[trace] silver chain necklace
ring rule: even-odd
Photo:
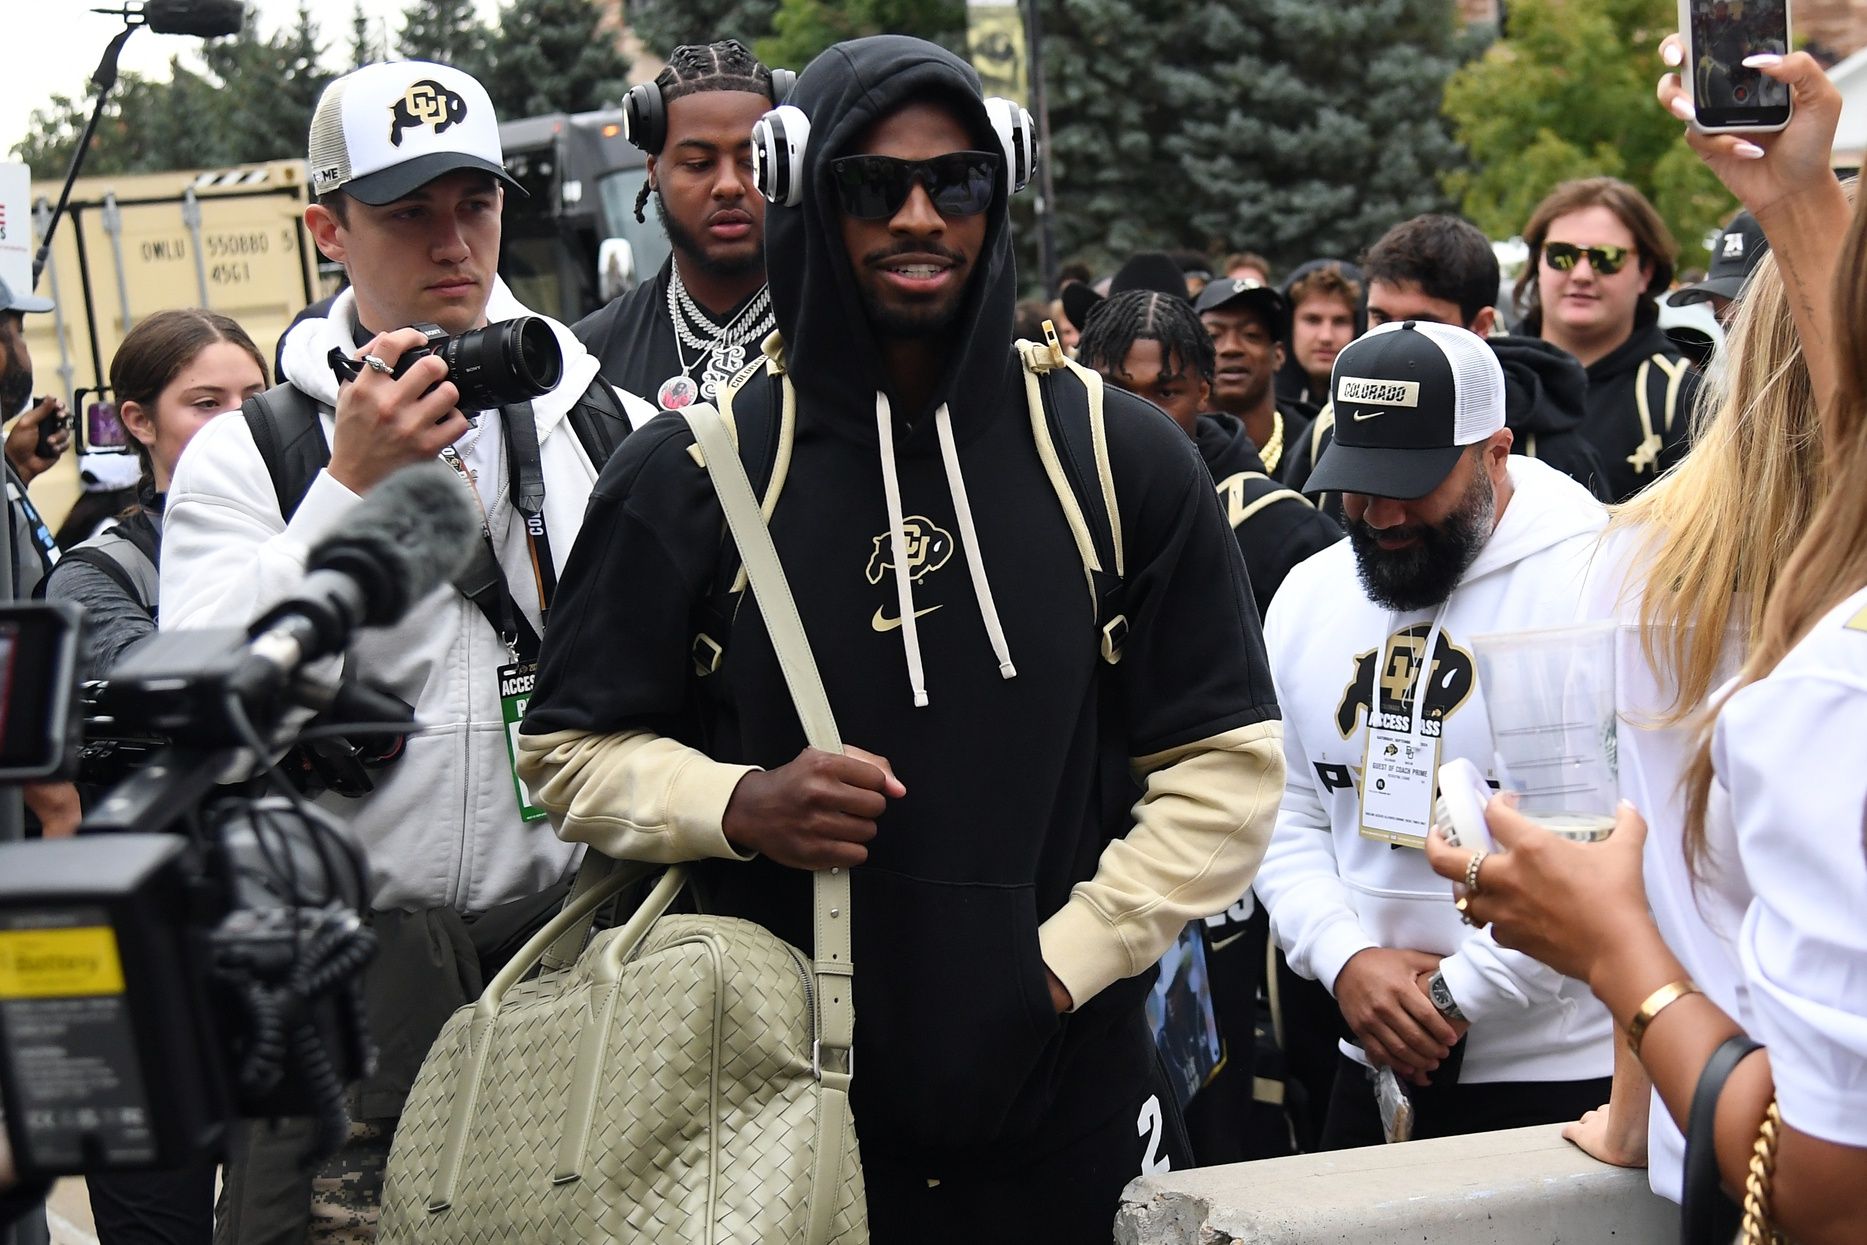
[[[714,399],[722,387],[746,365],[747,347],[768,335],[775,323],[768,287],[762,287],[754,298],[724,326],[718,325],[695,303],[681,279],[678,266],[671,266],[667,298],[668,315],[675,335],[680,373],[661,383],[656,400],[663,409],[679,409],[699,399]],[[685,348],[700,352],[695,364],[706,364],[698,385],[692,378]]]

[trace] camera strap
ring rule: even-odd
[[[481,537],[468,564],[455,578],[455,585],[481,612],[518,661],[536,661],[541,645],[540,638],[514,600],[499,563],[486,513],[469,469],[457,450],[447,445],[439,455],[473,494],[482,516]]]
[[[501,409],[513,504],[525,523],[528,544],[540,605],[541,627],[547,617],[557,586],[557,581],[544,512],[545,488],[535,417],[531,403],[527,401]]]

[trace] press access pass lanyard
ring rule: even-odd
[[[1429,739],[1423,735],[1424,713],[1445,613],[1443,605],[1436,613],[1413,673],[1411,714],[1408,728],[1403,732],[1376,725],[1380,708],[1380,684],[1398,646],[1392,626],[1381,643],[1370,689],[1369,712],[1359,805],[1361,837],[1423,850],[1432,819],[1444,724],[1441,719],[1441,735]]]
[[[541,640],[519,610],[500,567],[490,528],[490,518],[469,471],[458,452],[451,445],[442,450],[442,458],[461,478],[481,508],[482,542],[476,564],[465,573],[475,581],[473,586],[459,585],[498,631],[513,660],[496,672],[513,786],[522,820],[528,823],[546,818],[546,812],[535,804],[519,775],[516,737],[535,684]],[[515,510],[525,518],[528,547],[538,592],[542,630],[557,584],[543,509],[545,489],[533,410],[528,402],[501,409],[503,442],[507,456],[511,494]],[[497,617],[491,603],[497,603]]]

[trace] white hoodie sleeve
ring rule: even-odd
[[[1545,1006],[1566,1005],[1559,994],[1565,976],[1527,955],[1500,947],[1488,928],[1467,938],[1456,953],[1442,959],[1439,968],[1451,997],[1468,1020],[1476,1024],[1488,1018]]]
[[[1331,821],[1294,719],[1286,721],[1283,739],[1286,762],[1285,791],[1269,847],[1253,886],[1269,915],[1273,936],[1284,950],[1293,969],[1332,990],[1338,973],[1355,953],[1379,945],[1363,928],[1338,871]],[[1287,668],[1289,644],[1280,623],[1290,615],[1289,605],[1280,611],[1275,601],[1265,623],[1265,639],[1280,704],[1297,685]]]
[[[257,613],[285,598],[303,580],[309,549],[338,526],[361,498],[320,470],[289,524],[284,522],[270,476],[243,417],[232,412],[211,421],[197,433],[179,462],[167,499],[163,527],[159,617],[161,630],[247,625]]]

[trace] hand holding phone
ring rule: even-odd
[[[1685,62],[1680,68],[1682,80],[1692,100],[1698,129],[1713,133],[1779,132],[1787,126],[1791,113],[1790,89],[1746,62],[1759,55],[1785,56],[1790,50],[1789,0],[1679,0],[1679,26],[1685,50]]]
[[[54,405],[54,409],[41,418],[38,425],[38,437],[35,449],[36,455],[39,459],[51,461],[57,459],[68,445],[68,440],[55,440],[69,428],[69,416],[55,399],[42,397],[36,400],[36,406]]]

